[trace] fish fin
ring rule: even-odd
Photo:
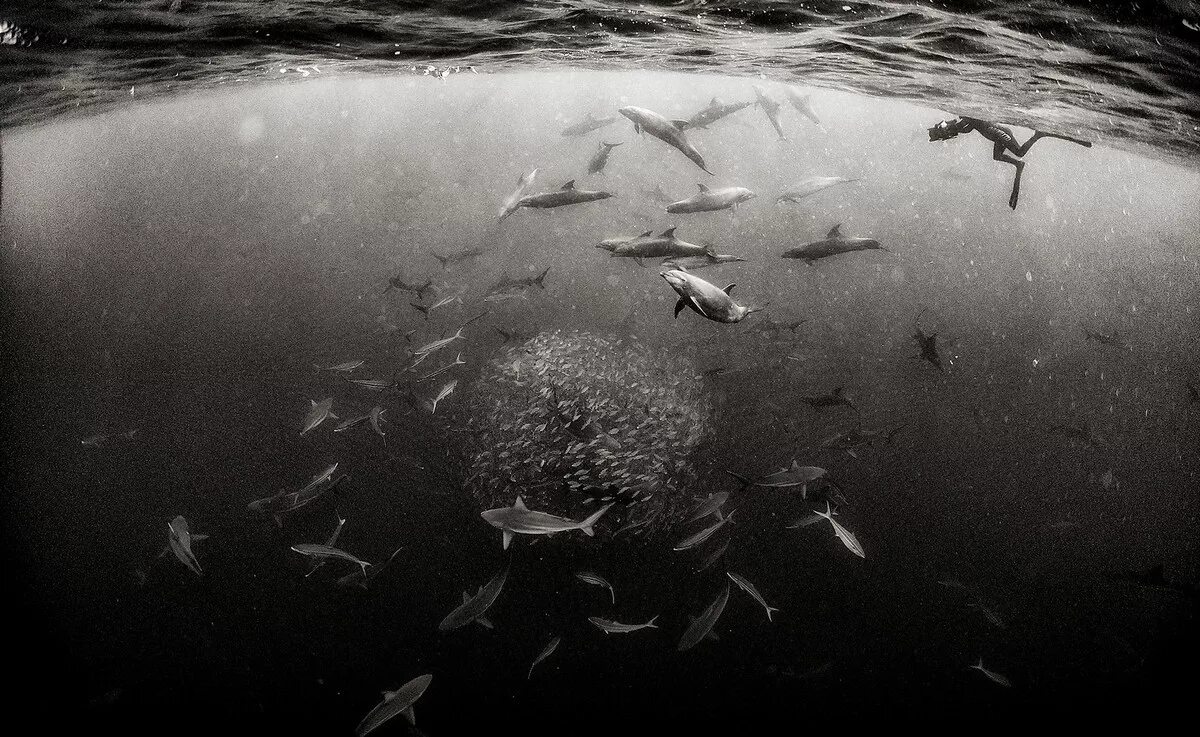
[[[753,482],[749,478],[728,470],[724,471],[729,475],[733,477],[741,483],[744,488],[751,486]]]
[[[710,639],[714,641],[720,641],[719,637],[714,631],[710,630],[706,634],[704,639]]]
[[[633,123],[635,131],[636,134],[640,135],[642,134],[642,130],[640,124],[636,122]]]
[[[502,531],[503,536],[502,541],[502,549],[507,550],[513,538],[514,534],[511,530],[506,529]]]
[[[663,237],[669,238],[673,238],[676,227],[675,226],[663,231],[661,235]]]
[[[571,180],[562,186],[561,190],[570,190],[575,189],[575,180]]]
[[[724,292],[728,295],[730,295],[732,290],[736,285],[736,283],[732,283],[721,290]]]
[[[689,126],[688,120],[677,119],[673,119],[668,121],[679,130],[682,131],[686,130]]]
[[[791,465],[791,470],[798,470],[800,467],[798,461],[794,458]]]
[[[639,267],[645,268],[645,263],[643,257],[634,257],[635,264],[636,262]]]
[[[687,302],[686,298],[681,297],[677,302],[674,309],[674,315],[677,320],[679,314],[686,306]]]
[[[840,223],[832,228],[827,234],[826,237],[828,239],[835,238],[839,238],[843,237],[840,228]]]
[[[464,603],[468,602],[470,597],[466,591],[464,591],[462,595],[462,602]]]
[[[691,301],[694,307],[698,313],[707,318],[708,316],[700,304],[695,298],[696,297],[691,297]]]
[[[650,619],[646,624],[647,627],[652,627],[657,628],[655,622],[660,615],[656,615]]]
[[[697,183],[698,188],[701,193],[707,192],[710,190],[707,186],[702,183]]]
[[[638,237],[648,237],[652,235],[653,234],[652,230],[649,230],[639,235]]]
[[[527,508],[520,496],[518,496],[513,504],[514,508],[527,511]]]
[[[415,718],[415,710],[411,705],[407,708],[401,712],[409,722],[414,728],[416,723]]]
[[[608,503],[592,515],[580,523],[580,528],[587,536],[594,536],[594,531],[593,526],[614,504]]]
[[[778,608],[767,606],[767,614],[769,622],[773,622],[772,615],[773,613],[781,610]]]

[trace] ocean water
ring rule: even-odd
[[[1023,716],[1088,721],[1185,709],[1195,684],[1200,177],[1196,165],[1193,3],[1144,5],[1138,12],[1036,2],[1020,11],[982,2],[956,11],[923,4],[464,4],[447,13],[428,3],[101,3],[82,13],[65,3],[2,10],[3,535],[14,671],[11,712],[38,713],[52,732],[99,727],[138,732],[249,729],[350,735],[381,694],[426,672],[434,678],[415,706],[418,728],[394,718],[379,733],[458,734],[479,728],[521,728],[529,733],[756,731],[781,720],[793,728],[871,724],[897,715],[972,724]],[[518,537],[506,551],[472,494],[481,463],[507,496],[528,484],[514,458],[573,442],[553,433],[554,412],[518,405],[493,385],[498,374],[522,381],[522,371],[549,376],[616,444],[672,480],[652,492],[682,495],[668,510],[725,491],[733,518],[695,551],[676,545],[706,525],[675,518],[616,535],[646,502],[615,506],[588,536]],[[695,273],[762,310],[735,324],[714,324],[688,309],[673,317],[677,295],[661,277],[658,258],[641,265],[594,247],[604,239],[672,228],[746,260]],[[641,135],[615,110],[631,104],[686,119],[714,99],[752,102],[755,84],[783,102],[787,84],[807,94],[820,125],[784,103],[781,141],[762,109],[750,105],[705,129],[687,131],[712,176],[663,143]],[[1095,142],[1042,139],[1025,156],[1020,203],[1009,208],[1012,170],[975,134],[931,143],[926,130],[957,113],[980,115]],[[787,526],[822,505],[792,489],[743,488],[726,471],[759,478],[793,461],[826,469],[841,493],[836,519],[861,542],[864,558],[836,538],[830,523]],[[566,375],[537,356],[534,335],[612,341],[614,355],[668,355],[627,371],[570,354]],[[246,505],[278,491],[296,491],[333,462],[348,476],[333,495],[285,517],[280,527]],[[557,191],[564,184],[615,193],[609,200],[538,210],[497,211],[521,175],[538,168],[532,192]],[[357,566],[337,560],[311,574],[306,559],[290,548],[326,541],[341,516],[338,547],[377,565],[369,588],[338,586]],[[698,186],[746,186],[758,195],[733,211],[667,215],[664,201],[684,199]],[[837,226],[886,248],[804,263],[779,257]],[[500,570],[509,570],[501,596],[479,624],[441,633],[438,623]],[[713,629],[719,638],[676,650],[688,623],[730,585],[729,603]],[[207,539],[192,544],[203,575],[197,576],[168,550],[168,525],[178,514]],[[578,520],[599,505],[553,487],[525,492]],[[810,175],[856,179],[791,203],[777,197]],[[486,462],[473,438],[512,432],[505,461]],[[500,278],[546,278],[503,301],[485,299]],[[310,402],[331,398],[337,417],[301,435]],[[462,327],[463,337],[409,371],[415,350]],[[854,428],[883,431],[879,441],[852,450],[829,445]],[[914,335],[936,333],[942,370],[920,360]],[[854,406],[817,409],[804,400],[844,387]],[[616,120],[577,138],[561,132],[590,113]],[[337,424],[383,407],[385,437],[365,422],[340,433]],[[725,573],[749,579],[773,608],[772,621]],[[658,627],[607,635],[588,616]],[[600,141],[618,143],[601,174],[586,173]],[[386,290],[391,278],[432,283],[436,294]],[[527,410],[542,412],[547,428],[521,428],[507,419]],[[613,584],[616,600],[573,575],[592,570]],[[553,636],[561,645],[530,676],[529,666]],[[483,249],[445,268],[435,255]],[[397,380],[380,393],[346,380]],[[695,570],[726,541],[727,550],[708,570]],[[351,374],[314,367],[363,361]],[[422,380],[458,354],[466,363]],[[980,660],[1010,686],[969,668]],[[678,417],[694,417],[694,449]],[[457,380],[432,413],[427,402]],[[1164,582],[1140,574],[1162,564]]]

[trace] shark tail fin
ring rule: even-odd
[[[772,615],[774,613],[780,611],[780,609],[775,607],[767,606],[767,614],[769,622],[773,622]]]
[[[534,283],[538,285],[538,288],[545,289],[544,280],[550,269],[548,266],[535,280],[534,278]]]
[[[439,255],[435,252],[430,251],[433,256],[440,262],[443,269],[445,269],[450,258]]]
[[[593,526],[613,505],[611,502],[602,507],[580,524],[580,528],[587,536],[594,536],[594,531]]]

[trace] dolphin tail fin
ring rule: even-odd
[[[533,282],[535,284],[540,288],[544,290],[545,289],[544,280],[550,269],[548,266]]]
[[[594,536],[594,531],[593,526],[614,504],[608,503],[592,515],[580,523],[580,528],[587,536]]]

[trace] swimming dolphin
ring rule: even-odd
[[[643,131],[677,149],[699,167],[707,173],[712,174],[707,168],[703,157],[688,141],[683,131],[687,126],[687,121],[677,120],[669,120],[655,112],[644,108],[629,106],[618,109],[619,113],[633,122],[635,130],[640,135]]]
[[[756,105],[762,108],[778,135],[780,140],[787,140],[787,139],[780,125],[778,117],[778,111],[782,105],[771,97],[758,85],[753,85],[757,98]]]
[[[722,289],[686,271],[677,270],[661,271],[660,276],[681,296],[674,309],[675,318],[687,306],[707,319],[723,323],[737,323],[750,314],[761,310],[766,307],[748,307],[736,304],[729,295],[735,285],[731,284]]]
[[[711,245],[697,245],[679,239],[674,235],[676,228],[672,227],[657,235],[649,231],[608,248],[612,241],[605,241],[596,246],[604,249],[610,250],[612,257],[650,258],[696,256],[717,256]]]
[[[565,183],[560,190],[525,196],[518,201],[517,207],[525,207],[541,209],[545,209],[590,202],[606,199],[614,196],[613,192],[597,191],[576,189],[574,179]]]
[[[810,95],[801,93],[797,89],[787,84],[784,89],[789,101],[796,110],[819,126],[824,127],[812,108],[810,102]]]
[[[754,192],[744,187],[730,187],[711,190],[702,183],[698,183],[699,192],[692,197],[669,204],[666,208],[666,212],[674,214],[679,213],[690,213],[731,209],[736,213],[737,204],[750,200],[756,196]]]
[[[603,117],[596,117],[593,113],[589,112],[582,121],[569,126],[562,131],[561,136],[579,136],[607,126],[615,122],[617,118],[615,116]]]
[[[576,521],[541,512],[529,510],[519,495],[512,507],[501,507],[483,511],[481,515],[485,521],[503,532],[502,547],[506,550],[513,538],[514,534],[545,535],[575,530],[579,530],[590,536],[594,535],[593,526],[614,504],[606,504],[585,520]]]
[[[504,202],[499,210],[499,219],[502,220],[519,208],[519,201],[528,194],[530,188],[538,173],[538,169],[536,168],[528,173],[518,178],[516,189],[509,196]]]
[[[703,129],[715,122],[754,103],[750,101],[738,103],[725,104],[718,97],[713,97],[708,105],[686,121],[688,128],[698,128]]]
[[[861,181],[861,178],[848,178],[833,176],[829,177],[823,176],[812,176],[801,181],[777,197],[776,203],[789,202],[798,202],[799,200],[836,185]]]
[[[846,237],[840,232],[840,224],[834,226],[828,233],[824,239],[790,249],[780,255],[784,258],[800,259],[810,264],[820,259],[845,253],[863,250],[886,250],[877,240],[868,238]]]
[[[601,142],[597,152],[593,156],[589,162],[588,169],[588,174],[593,174],[602,173],[605,167],[610,154],[613,148],[623,145],[623,143],[611,143]]]

